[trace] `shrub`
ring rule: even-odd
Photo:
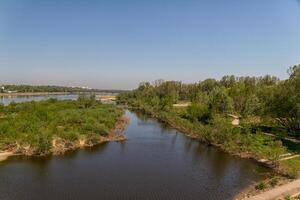
[[[278,179],[276,178],[272,178],[269,183],[271,187],[275,187],[278,183]]]
[[[13,103],[5,107],[2,114],[5,115],[5,119],[0,119],[0,142],[2,146],[15,144],[17,142],[22,146],[30,145],[34,149],[36,154],[44,154],[49,153],[52,145],[52,140],[56,137],[71,141],[78,140],[78,138],[87,138],[92,142],[99,142],[99,135],[108,135],[110,129],[114,127],[117,121],[123,114],[122,110],[114,106],[101,104],[89,99],[89,106],[79,107],[80,103],[79,100],[77,101],[66,100],[62,101],[54,100],[50,99],[50,100],[38,102],[29,102],[17,104]]]
[[[208,109],[207,105],[203,104],[198,104],[194,103],[188,107],[187,110],[186,114],[186,118],[192,121],[192,122],[196,122],[199,121],[206,124],[208,123],[211,117],[210,113]]]
[[[255,186],[255,189],[258,190],[262,190],[266,189],[266,184],[264,182],[260,182],[259,184]]]

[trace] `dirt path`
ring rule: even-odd
[[[296,154],[294,155],[293,155],[279,159],[279,161],[282,161],[291,159],[295,158],[300,157],[300,154]]]
[[[286,137],[282,139],[298,144],[300,144],[300,140],[294,138]],[[264,133],[263,131],[263,134],[274,137],[276,137],[276,135],[269,133]]]
[[[289,195],[294,195],[300,193],[300,179],[297,180],[289,183],[275,188],[271,190],[265,192],[261,194],[249,198],[245,198],[242,200],[271,200],[275,199]]]
[[[240,117],[239,117],[236,115],[231,114],[227,114],[228,116],[233,118],[232,125],[235,126],[239,126],[240,122]]]

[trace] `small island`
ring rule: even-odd
[[[64,100],[50,99],[46,101],[19,103],[12,103],[7,106],[0,105],[0,150],[1,160],[12,155],[19,155],[40,156],[52,154],[60,154],[66,151],[88,146],[92,146],[105,141],[120,141],[126,139],[122,133],[128,121],[124,115],[124,110],[113,105],[105,105],[95,99],[95,95],[86,96],[82,95],[76,100]]]

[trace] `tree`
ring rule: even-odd
[[[260,102],[258,98],[255,94],[253,94],[248,97],[246,101],[244,111],[243,109],[242,115],[246,116],[250,115],[254,115],[258,114],[259,110],[260,110],[261,106]]]
[[[79,96],[78,99],[79,107],[82,108],[89,108],[96,104],[95,94],[94,96],[94,94],[90,95],[87,95],[83,94]]]
[[[233,102],[232,100],[225,91],[225,89],[223,88],[216,88],[211,92],[210,96],[209,105],[212,110],[219,113],[224,113],[231,112],[233,109]]]
[[[211,115],[207,105],[203,104],[192,103],[187,109],[187,111],[186,118],[194,122],[200,121],[201,122],[207,124],[209,121],[211,117]]]
[[[270,97],[267,103],[268,107],[267,108],[267,114],[268,114],[275,118],[280,125],[288,129],[288,131],[293,132],[298,138],[300,135],[300,65],[295,65],[289,69],[290,78],[277,86],[274,90],[273,96]]]
[[[207,79],[203,81],[199,84],[202,91],[208,93],[210,93],[214,88],[219,87],[219,85],[218,81],[217,81],[214,79]]]
[[[227,88],[234,87],[232,86],[236,83],[236,79],[234,75],[229,75],[231,76],[226,75],[228,76],[223,76],[221,80],[220,79],[220,84],[226,88]]]

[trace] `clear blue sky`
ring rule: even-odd
[[[286,71],[289,65],[300,64],[300,0],[294,0],[118,0],[0,0],[0,83],[49,84],[75,86],[88,86],[96,88],[119,89],[130,89],[136,87],[140,81],[152,81],[156,79],[175,80],[180,80],[184,82],[195,82],[209,77],[218,78],[226,74],[243,75],[260,75],[271,74],[283,78],[287,78]]]

